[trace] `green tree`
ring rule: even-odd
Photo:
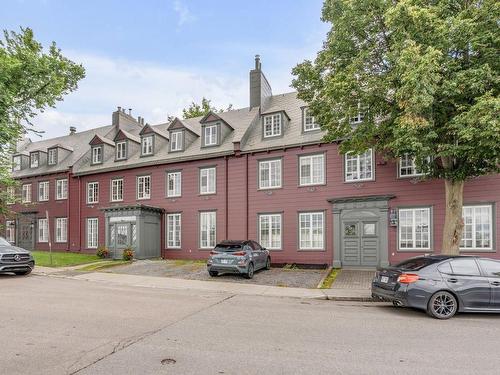
[[[499,31],[500,3],[495,0],[457,0],[451,1],[417,0],[326,0],[322,12],[322,20],[332,25],[325,42],[314,61],[304,61],[293,69],[294,78],[293,85],[298,91],[300,97],[310,104],[310,109],[326,132],[325,141],[345,140],[340,145],[341,152],[353,151],[359,152],[372,147],[387,158],[395,158],[408,154],[414,156],[417,164],[432,178],[443,178],[446,192],[446,205],[442,252],[457,255],[463,227],[462,216],[464,182],[471,177],[500,172],[500,134],[499,65],[500,35]],[[364,113],[363,122],[354,126],[349,120],[360,111]]]
[[[11,161],[10,157],[15,147],[16,142],[25,134],[31,132],[39,133],[32,121],[38,112],[42,112],[49,107],[54,107],[57,102],[62,100],[65,95],[77,89],[77,84],[85,75],[84,68],[63,56],[54,41],[46,51],[41,44],[34,39],[33,31],[28,28],[21,28],[20,32],[4,31],[3,38],[0,42],[0,192],[0,213],[7,213],[6,204],[6,187],[14,185],[10,175]]]
[[[214,112],[215,113],[219,112],[224,112],[224,108],[219,110],[211,105],[211,101],[203,97],[201,103],[199,104],[192,102],[189,107],[182,110],[183,118],[185,119],[203,116],[210,112]],[[231,103],[226,110],[227,111],[232,109]]]

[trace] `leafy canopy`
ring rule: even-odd
[[[201,103],[199,104],[192,102],[189,107],[182,110],[183,118],[185,119],[203,116],[210,112],[214,112],[215,113],[220,112],[224,112],[224,108],[219,110],[211,105],[211,101],[203,97]],[[228,105],[227,111],[232,110],[232,105]]]
[[[499,30],[500,2],[493,0],[465,0],[443,1],[419,0],[326,0],[323,7],[322,20],[332,24],[325,43],[314,61],[306,61],[293,68],[294,79],[292,84],[298,91],[300,97],[310,104],[310,109],[327,134],[325,138],[329,141],[344,139],[340,150],[361,152],[370,146],[389,157],[398,157],[408,153],[415,156],[417,164],[432,176],[457,181],[500,170],[500,102],[499,98],[500,36]],[[350,120],[360,112],[364,114],[363,122],[353,127]],[[426,162],[427,157],[433,157],[431,164]]]

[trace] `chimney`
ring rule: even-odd
[[[72,126],[71,125],[69,129],[70,131],[70,135],[74,135],[76,132],[76,127]]]
[[[255,65],[254,69],[250,71],[250,108],[258,107],[262,107],[266,102],[269,97],[272,96],[272,91],[271,87],[262,71],[261,66],[260,56],[256,54],[255,59]]]
[[[140,124],[139,117],[137,120],[132,117],[131,114],[132,109],[130,107],[128,110],[128,114],[124,107],[118,106],[116,111],[112,113],[112,125],[116,128],[120,128],[121,126],[126,124],[131,125],[138,125]]]
[[[128,110],[129,114],[128,112],[129,116],[131,116],[132,109],[130,107]]]

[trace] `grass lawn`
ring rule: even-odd
[[[333,283],[338,275],[341,271],[342,270],[338,269],[332,268],[328,276],[324,279],[322,284],[320,287],[320,289],[330,289]]]
[[[119,260],[106,260],[99,263],[91,264],[88,265],[78,269],[78,271],[96,271],[113,267],[132,263],[131,261]]]
[[[39,266],[56,267],[72,266],[100,261],[102,259],[95,255],[87,254],[64,252],[52,252],[52,266],[50,263],[50,253],[47,251],[33,251],[32,254],[35,259],[35,264]]]

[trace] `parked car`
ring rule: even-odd
[[[447,319],[452,317],[458,312],[500,312],[500,260],[471,256],[455,256],[435,255],[433,256],[420,256],[406,260],[394,266],[379,269],[372,283],[372,297],[377,300],[391,301],[395,306],[406,306],[424,310],[431,316],[438,319]]]
[[[221,273],[233,273],[240,274],[249,279],[253,278],[254,272],[260,269],[271,269],[271,259],[269,251],[261,246],[256,242],[252,240],[225,240],[215,246],[211,252],[207,262],[207,269],[211,277],[214,277]]]
[[[0,236],[0,273],[13,273],[17,275],[28,275],[32,271],[35,266],[35,262],[30,252],[26,250],[12,245],[4,238]]]

